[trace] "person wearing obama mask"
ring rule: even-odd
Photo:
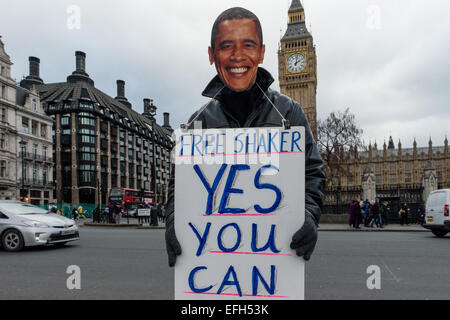
[[[211,44],[208,51],[210,65],[214,65],[218,73],[207,86],[201,95],[211,98],[210,102],[192,115],[186,127],[192,130],[194,121],[201,121],[203,129],[222,128],[279,127],[288,124],[292,126],[304,126],[306,135],[305,170],[305,221],[303,226],[292,236],[291,249],[295,250],[297,255],[308,261],[313,253],[318,237],[317,229],[323,201],[323,187],[325,179],[322,160],[319,153],[306,117],[301,107],[297,102],[282,94],[269,88],[274,81],[270,73],[259,66],[264,60],[265,50],[261,25],[259,20],[255,14],[243,8],[236,7],[227,10],[220,14],[213,25],[211,37]],[[177,256],[182,254],[181,247],[176,237],[174,222],[174,174],[170,181],[167,207],[166,211],[167,217],[165,237],[169,263],[171,267],[175,265]]]

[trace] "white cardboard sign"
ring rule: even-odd
[[[149,208],[145,209],[138,209],[137,211],[137,215],[140,217],[150,217],[151,215],[151,209],[147,209]]]
[[[175,228],[182,250],[175,267],[175,298],[205,300],[218,299],[284,299],[295,300],[304,299],[304,260],[296,255],[290,247],[293,234],[300,229],[304,222],[305,188],[305,144],[303,127],[294,127],[289,130],[278,128],[219,129],[178,131],[176,135],[175,161],[176,165],[175,194]]]

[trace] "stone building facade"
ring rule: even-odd
[[[150,190],[155,192],[156,203],[166,202],[168,182],[171,172],[170,153],[173,143],[171,136],[172,129],[169,124],[169,113],[164,113],[164,126],[158,125],[154,118],[157,109],[152,100],[144,98],[144,113],[140,114],[133,110],[132,106],[125,96],[125,82],[117,79],[117,97],[113,98],[95,87],[94,82],[86,72],[86,54],[77,50],[75,54],[76,70],[64,82],[46,84],[39,77],[39,63],[30,60],[30,75],[21,83],[25,87],[36,86],[46,113],[54,120],[53,154],[55,159],[56,195],[58,203],[107,203],[110,190],[116,187],[138,190]]]
[[[426,201],[430,191],[438,189],[450,188],[450,157],[447,137],[443,146],[434,146],[430,139],[428,147],[418,147],[415,139],[412,148],[403,148],[401,142],[395,147],[391,136],[388,146],[385,142],[380,150],[376,144],[368,146],[368,151],[358,153],[359,157],[347,163],[349,175],[341,177],[341,186],[333,185],[332,181],[327,181],[326,203],[326,212],[336,211],[336,206],[342,206],[341,212],[347,212],[348,204],[354,198],[373,200],[377,198],[391,202],[395,205],[405,201],[413,205],[417,205]]]
[[[11,61],[4,49],[4,44],[0,41],[0,80],[2,93],[0,97],[0,113],[1,117],[0,130],[0,199],[17,199],[28,200],[34,204],[45,204],[53,202],[53,194],[54,188],[52,147],[53,143],[52,132],[53,120],[45,114],[40,101],[39,95],[35,87],[31,86],[27,89],[16,85],[15,81],[11,77]],[[30,62],[37,59],[30,56]]]
[[[6,199],[10,200],[18,198],[17,181],[17,131],[15,118],[18,107],[15,102],[16,97],[15,90],[16,86],[15,82],[11,77],[11,69],[12,63],[10,57],[5,51],[4,44],[0,37],[0,126],[0,199],[4,200]]]

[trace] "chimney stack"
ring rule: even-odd
[[[118,80],[116,81],[117,85],[117,98],[125,98],[125,81],[122,80]]]
[[[30,56],[29,59],[29,75],[24,79],[20,82],[20,86],[29,90],[31,90],[31,89],[33,85],[37,85],[44,84],[43,80],[40,77],[40,60],[39,58]]]
[[[170,127],[170,114],[166,112],[163,113],[164,121],[164,125],[162,126],[166,127]]]
[[[81,73],[85,73],[86,71],[86,55],[85,53],[80,51],[76,51],[75,53],[76,59],[76,71]]]
[[[67,81],[72,83],[81,81],[82,82],[86,82],[93,86],[94,86],[94,82],[89,76],[86,72],[86,53],[80,51],[76,51],[75,53],[76,61],[76,69],[67,79]]]
[[[117,96],[115,99],[127,107],[131,109],[132,107],[131,103],[129,102],[125,96],[125,81],[121,80],[117,80],[116,82],[117,84]]]
[[[164,121],[163,128],[164,128],[171,133],[173,133],[173,130],[171,126],[170,125],[170,114],[168,112],[164,112],[166,113],[163,113]]]
[[[29,59],[29,72],[30,76],[38,77],[39,79],[40,73],[40,60],[39,58],[30,56]]]
[[[154,115],[156,114],[156,110],[157,108],[154,104],[154,100],[152,99],[145,98],[144,100],[143,98],[144,104],[144,110],[143,115],[150,119],[154,120]]]

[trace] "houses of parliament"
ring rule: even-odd
[[[438,189],[450,188],[450,159],[448,147],[448,139],[445,138],[444,145],[434,146],[431,138],[427,147],[418,147],[415,139],[412,146],[404,148],[399,140],[396,147],[392,138],[380,148],[376,143],[368,146],[367,151],[360,151],[358,157],[347,164],[347,174],[339,179],[341,183],[337,185],[328,178],[326,185],[324,213],[331,213],[347,212],[348,205],[353,199],[372,200],[376,198],[390,202],[395,210],[400,203],[407,202],[413,206],[417,206],[425,201],[430,191]],[[317,140],[317,106],[316,102],[317,88],[317,62],[316,49],[312,35],[306,26],[306,16],[304,8],[299,0],[292,0],[288,13],[288,23],[286,31],[280,42],[278,54],[280,91],[300,103],[308,119],[312,131]]]

